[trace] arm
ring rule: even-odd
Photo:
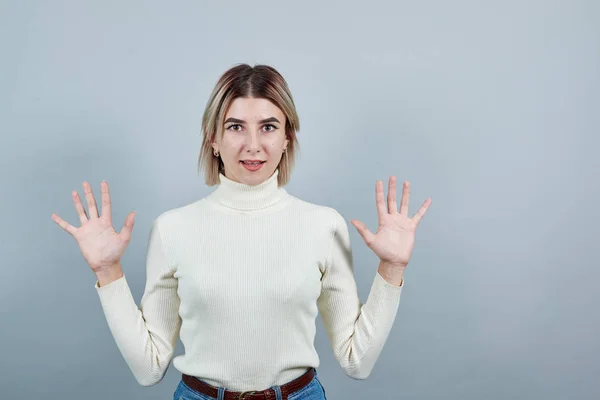
[[[179,335],[181,320],[178,313],[180,300],[177,293],[178,281],[174,276],[175,266],[170,263],[166,255],[160,233],[160,227],[157,219],[153,222],[148,243],[146,264],[147,278],[145,289],[139,309],[136,304],[124,275],[100,287],[98,280],[95,285],[111,332],[122,355],[136,379],[143,387],[157,384],[163,377],[173,356],[174,349]]]
[[[395,319],[403,286],[391,285],[377,270],[366,304],[361,303],[354,277],[352,252],[348,227],[342,216],[336,210],[334,229],[331,246],[322,280],[322,291],[318,301],[318,306],[328,337],[336,358],[347,375],[355,379],[364,379],[369,376],[383,348]]]

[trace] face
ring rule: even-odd
[[[234,181],[251,185],[257,185],[270,178],[275,171],[288,144],[285,133],[286,118],[282,111],[267,99],[257,98],[236,98],[231,104],[224,117],[224,132],[220,142],[212,142],[213,149],[219,152],[224,164],[225,176]],[[243,164],[241,160],[259,160],[264,162],[258,167]]]

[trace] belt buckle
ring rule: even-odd
[[[236,398],[239,400],[243,400],[245,394],[253,394],[258,392],[256,391],[243,391],[245,392],[241,392],[239,396]]]

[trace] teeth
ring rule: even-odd
[[[259,162],[244,162],[245,164],[252,165],[257,165],[261,163]]]

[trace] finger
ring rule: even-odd
[[[376,184],[376,204],[379,222],[380,225],[384,220],[386,214],[388,214],[387,211],[384,199],[384,191],[383,182],[377,179]]]
[[[408,216],[409,201],[410,193],[410,186],[409,181],[404,181],[404,183],[401,200],[400,214],[407,216]]]
[[[77,191],[73,191],[72,196],[78,216],[82,225],[86,223],[88,221],[88,217],[86,213],[86,211],[82,204],[81,200]]]
[[[124,242],[129,243],[131,236],[134,224],[134,219],[136,214],[135,210],[127,216],[125,220],[124,225],[122,229],[119,233],[119,237],[120,235],[122,239]]]
[[[375,237],[375,236],[361,221],[355,220],[350,220],[350,221],[355,227],[367,245],[373,242]]]
[[[101,183],[101,190],[102,196],[101,194],[102,202],[102,217],[109,221],[112,221],[111,208],[111,201],[109,189],[107,182],[103,180]]]
[[[396,195],[396,178],[395,176],[391,176],[389,180],[388,193],[388,211],[390,214],[394,214],[398,212],[397,208]]]
[[[52,214],[52,219],[62,228],[67,232],[72,235],[74,236],[77,230],[77,228],[76,228],[65,221],[57,215],[56,214]]]
[[[428,198],[423,204],[419,210],[412,219],[415,221],[418,225],[419,223],[425,214],[428,208],[432,201],[431,198]]]
[[[88,207],[88,211],[90,218],[90,219],[97,218],[98,218],[98,212],[95,199],[90,185],[89,183],[84,181],[83,184],[85,194],[87,201]]]

